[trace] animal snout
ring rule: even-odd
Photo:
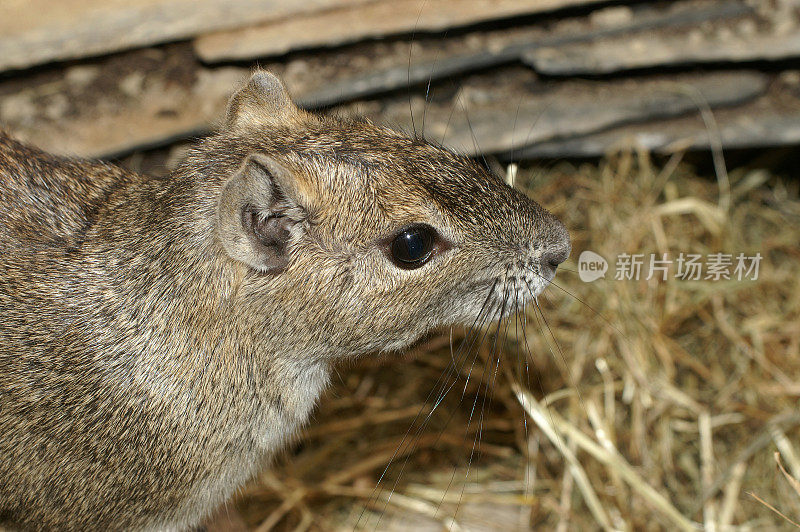
[[[548,250],[543,253],[540,260],[543,272],[548,278],[552,278],[555,274],[556,270],[559,265],[567,260],[570,250],[569,245],[558,249]]]
[[[565,226],[558,219],[553,218],[546,243],[540,257],[540,267],[542,271],[542,275],[550,281],[555,275],[556,270],[559,265],[567,260],[571,250],[571,246],[569,234]]]
[[[555,250],[548,250],[543,256],[543,261],[554,269],[559,265],[567,260],[570,252],[569,245],[565,246]]]

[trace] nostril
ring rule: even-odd
[[[569,234],[565,226],[551,215],[550,217],[546,219],[547,224],[540,231],[536,240],[538,245],[534,245],[534,250],[541,251],[538,259],[538,263],[542,276],[548,279],[552,279],[559,265],[567,260],[570,254],[571,248],[571,243]]]
[[[545,253],[542,258],[544,263],[545,262],[555,270],[559,265],[567,260],[570,251],[569,248],[558,248],[560,249],[550,250]]]
[[[557,267],[567,259],[569,254],[569,247],[565,248],[559,248],[545,251],[541,256],[540,263],[543,267],[542,269],[550,275],[555,275]]]

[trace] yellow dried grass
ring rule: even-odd
[[[351,530],[356,527],[367,530],[595,530],[793,530],[789,520],[800,521],[800,494],[788,479],[800,479],[800,203],[796,181],[784,180],[763,171],[733,170],[722,208],[716,181],[698,176],[676,156],[659,167],[644,152],[618,153],[601,164],[518,170],[516,181],[563,220],[573,235],[573,255],[539,304],[552,336],[534,307],[508,327],[499,369],[494,372],[491,336],[474,350],[477,363],[461,365],[452,390],[435,411],[429,395],[451,359],[450,330],[431,338],[402,360],[379,357],[340,370],[333,392],[326,395],[305,438],[243,494],[237,508],[250,528],[260,530]],[[623,253],[677,257],[680,252],[706,255],[717,252],[763,256],[758,280],[613,280],[614,258]],[[607,278],[584,284],[577,276],[577,256],[586,249],[610,259]],[[474,404],[480,410],[488,382],[493,400],[483,416],[468,420]],[[429,421],[416,438],[404,437],[420,428],[418,413]],[[786,468],[776,469],[773,454],[777,452]],[[453,330],[455,347],[466,333]],[[388,461],[394,462],[375,490]],[[747,493],[767,503],[786,520]]]

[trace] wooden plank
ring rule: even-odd
[[[0,125],[23,139],[56,153],[84,156],[109,156],[166,144],[176,139],[209,131],[224,111],[226,98],[238,82],[246,78],[249,69],[207,68],[199,63],[189,43],[179,43],[148,49],[130,51],[98,59],[89,64],[48,68],[36,73],[0,80]],[[261,63],[262,67],[269,69],[281,76],[298,99],[340,79],[351,78],[389,64],[406,64],[408,50],[393,43],[373,42],[363,44],[356,49],[321,51],[310,54],[300,54],[283,63]],[[465,38],[449,39],[445,49],[480,50],[485,41]],[[442,50],[440,42],[415,46],[415,53],[432,59]]]
[[[540,73],[553,76],[599,75],[637,69],[709,63],[727,63],[786,60],[800,57],[800,33],[795,32],[784,35],[729,32],[720,38],[719,32],[707,33],[698,30],[680,35],[644,35],[633,38],[606,40],[596,45],[575,44],[559,47],[549,47],[526,51],[522,55],[524,61]]]
[[[465,85],[456,101],[439,104],[412,101],[415,127],[421,130],[424,116],[424,132],[426,137],[467,154],[481,154],[507,152],[554,139],[567,139],[625,124],[669,118],[695,113],[697,109],[696,98],[704,101],[712,108],[738,105],[754,99],[766,90],[769,77],[755,72],[716,73],[705,75],[687,75],[606,82],[567,81],[552,85],[537,84],[533,75],[529,79],[510,71],[503,74],[488,75]],[[409,131],[412,127],[408,100],[398,102],[372,113],[376,122],[402,125]]]
[[[0,126],[17,138],[58,154],[88,157],[104,157],[157,146],[207,132],[220,120],[229,96],[248,77],[248,69],[226,68],[208,71],[171,72],[168,68],[138,69],[114,78],[96,66],[77,66],[69,69],[64,77],[48,82],[26,85],[20,90],[0,96]],[[193,77],[192,83],[182,83],[176,80],[178,76]]]
[[[207,68],[199,63],[188,42],[115,54],[95,60],[90,64],[78,64],[66,67],[57,66],[32,73],[0,80],[0,125],[24,140],[56,153],[91,157],[115,155],[167,144],[177,139],[208,132],[223,113],[228,96],[249,73],[247,68]],[[354,50],[299,55],[284,63],[268,63],[260,65],[282,76],[293,94],[300,97],[340,78],[348,77],[386,63],[399,64],[405,60],[406,52],[389,43],[374,42]],[[432,58],[436,48],[425,51]]]
[[[281,0],[58,0],[4,0],[0,5],[0,70],[20,69],[43,63],[110,53],[120,50],[187,38],[206,32],[233,28],[327,8],[356,5],[367,0],[305,0],[301,2],[288,2]]]
[[[621,149],[645,148],[651,152],[669,154],[683,150],[710,150],[712,135],[700,118],[689,119],[685,118],[620,127],[580,137],[549,141],[501,155],[502,160],[523,160],[574,157],[599,157]],[[800,113],[757,112],[756,107],[749,105],[732,112],[724,110],[714,112],[719,134],[718,139],[724,149],[761,148],[800,144]]]
[[[503,152],[554,139],[576,137],[623,124],[677,116],[694,112],[696,104],[686,93],[688,86],[713,108],[737,104],[753,98],[765,90],[768,78],[764,75],[746,72],[607,82],[569,82],[541,85],[529,70],[519,67],[467,80],[454,98],[426,104],[420,96],[411,100],[415,127],[424,127],[427,137],[469,154]],[[7,95],[0,100],[0,124],[21,139],[57,153],[94,157],[113,156],[144,148],[157,146],[210,131],[219,120],[229,95],[247,75],[247,69],[226,68],[198,71],[191,86],[176,85],[158,70],[141,79],[134,72],[114,84],[130,93],[130,97],[115,95],[108,89],[103,97],[73,109],[68,106],[69,84],[80,83],[84,75],[67,74],[66,79]],[[365,102],[335,109],[337,113],[365,113],[377,122],[412,130],[408,99],[397,97],[385,104],[380,101]]]
[[[598,3],[603,0],[381,0],[361,6],[340,8],[282,20],[238,30],[219,32],[199,37],[195,41],[195,51],[204,62],[240,60],[279,55],[293,50],[340,45],[370,38],[395,34],[438,31],[457,26],[463,26],[475,23]]]
[[[199,65],[188,43],[109,56],[91,65],[79,65],[33,76],[31,80],[9,78],[0,85],[0,123],[18,136],[53,152],[86,156],[107,156],[163,144],[210,130],[223,111],[228,96],[247,74],[247,69],[209,69]],[[471,118],[477,123],[478,145],[486,151],[500,151],[511,145],[504,135],[516,127],[517,138],[535,116],[544,113],[531,137],[540,142],[557,135],[582,135],[590,131],[623,120],[645,120],[644,110],[599,114],[594,109],[606,107],[606,100],[622,105],[614,93],[621,86],[632,103],[639,100],[636,83],[611,82],[608,96],[600,84],[540,84],[529,69],[518,67],[466,81],[462,93],[480,95],[482,103],[468,106]],[[375,42],[350,51],[341,50],[296,57],[285,64],[264,65],[283,75],[296,98],[315,106],[320,92],[343,86],[386,64],[407,64],[406,51],[391,44]],[[438,135],[452,112],[452,130],[460,134],[452,142],[461,149],[472,152],[472,141],[461,119],[461,104],[451,99],[453,89],[445,81],[431,86],[436,103],[428,105],[426,127]],[[390,123],[410,124],[407,98],[395,98],[399,102],[384,109],[381,102],[369,102],[367,111],[390,117]],[[470,50],[473,60],[486,44],[503,40],[472,41],[476,39],[450,39],[445,52]],[[730,90],[750,90],[754,83],[747,75],[742,86],[734,79]],[[420,45],[425,58],[436,58],[441,47]],[[406,65],[394,81],[404,87],[409,78]],[[422,115],[421,96],[413,97],[418,120]],[[684,103],[671,112],[686,112]],[[711,98],[712,104],[720,104],[719,94]],[[582,109],[576,116],[572,102]],[[657,100],[652,106],[657,110],[663,100]],[[455,67],[470,69],[476,65],[459,65]],[[521,108],[515,127],[517,104]],[[412,69],[411,80],[420,73]]]
[[[223,111],[227,97],[246,70],[208,69],[200,66],[188,45],[170,45],[159,49],[128,52],[104,58],[95,64],[55,70],[63,79],[52,82],[52,73],[45,76],[49,81],[41,86],[36,82],[10,79],[0,84],[0,124],[24,139],[54,152],[86,156],[105,156],[126,153],[136,149],[163,145],[174,140],[209,131]],[[489,49],[506,49],[520,37],[519,33],[509,36],[503,31],[480,39],[461,37],[416,44],[414,57],[424,59],[408,73],[407,49],[388,43],[366,43],[355,49],[337,50],[297,56],[286,63],[262,64],[283,75],[297,100],[311,108],[355,98],[372,72],[388,71],[397,74],[388,86],[405,87],[409,79],[427,81],[431,73],[423,69],[430,64],[446,65],[431,78],[441,77],[445,72],[471,71],[482,64],[492,65],[497,59]],[[554,42],[546,31],[538,29],[521,33],[526,42]],[[81,79],[87,69],[94,71],[95,80],[79,90],[72,81]],[[366,83],[366,95],[385,87],[386,79],[379,80],[377,86]],[[203,82],[203,86],[177,81],[194,78]],[[507,60],[514,61],[518,54],[513,49]],[[401,107],[407,118],[407,104]],[[703,9],[692,12],[700,17]]]
[[[55,153],[84,156],[107,156],[165,144],[177,139],[209,131],[223,112],[228,95],[248,76],[249,68],[207,68],[199,63],[189,43],[179,43],[153,48],[130,51],[105,57],[88,64],[48,68],[35,73],[0,80],[0,125],[25,140]],[[374,42],[355,50],[333,50],[329,52],[300,55],[286,62],[260,65],[283,77],[293,94],[300,97],[342,77],[349,77],[387,62],[398,64],[405,60],[406,52],[389,43]],[[436,49],[426,51],[432,58]]]
[[[492,49],[444,54],[408,63],[407,59],[398,64],[386,68],[364,69],[365,73],[349,78],[334,80],[303,96],[301,103],[308,108],[324,107],[351,100],[368,97],[463,74],[512,63],[530,51],[543,48],[554,49],[578,43],[591,47],[597,40],[666,28],[672,29],[712,21],[717,22],[750,14],[752,9],[738,0],[719,3],[705,3],[681,5],[676,10],[661,10],[647,9],[638,14],[632,22],[598,29],[584,28],[578,32],[572,26],[530,39],[526,37],[506,39],[506,45]]]

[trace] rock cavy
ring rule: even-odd
[[[329,380],[330,366],[345,358],[402,349],[435,327],[473,322],[480,312],[508,313],[542,291],[570,251],[569,237],[563,225],[542,207],[471,160],[418,138],[409,138],[366,121],[319,116],[296,108],[279,78],[260,70],[232,97],[222,130],[196,145],[178,169],[166,177],[144,177],[105,163],[55,157],[0,134],[0,525],[13,530],[181,530],[197,525],[258,471],[306,419]]]

